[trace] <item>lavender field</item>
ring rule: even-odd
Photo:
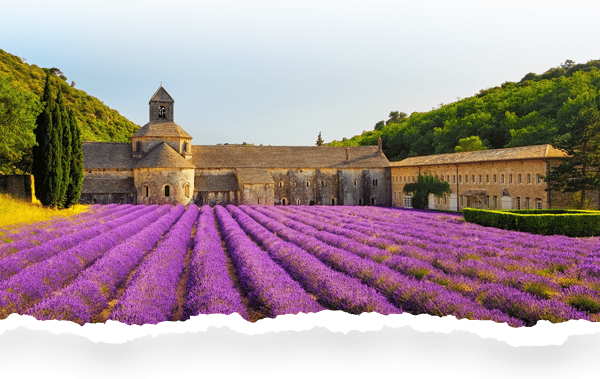
[[[92,206],[91,211],[58,221],[0,228],[0,320],[13,313],[31,315],[41,320],[54,319],[70,320],[81,324],[117,320],[131,325],[181,320],[200,314],[237,313],[249,321],[285,314],[316,312],[326,309],[341,310],[354,314],[365,312],[453,315],[459,318],[490,320],[515,326],[532,326],[539,320],[558,322],[574,319],[600,320],[600,238],[577,239],[560,236],[542,236],[483,227],[464,222],[459,215],[372,207],[328,206],[231,206],[223,207],[118,205]]]

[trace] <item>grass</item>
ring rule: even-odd
[[[5,194],[0,194],[0,227],[13,224],[22,223],[27,223],[43,221],[57,217],[68,217],[78,214],[87,210],[88,206],[79,204],[67,209],[61,209],[46,207],[42,206],[40,202],[36,199],[31,203],[16,199],[9,195]]]

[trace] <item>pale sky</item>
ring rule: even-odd
[[[0,1],[0,48],[41,67],[57,67],[77,86],[140,126],[148,122],[148,101],[161,82],[175,100],[175,121],[193,136],[193,144],[248,143],[271,145],[314,145],[320,131],[325,141],[352,136],[368,130],[394,110],[407,113],[428,111],[507,81],[518,81],[530,71],[539,74],[570,59],[580,64],[600,57],[600,1],[266,1],[128,1]]]

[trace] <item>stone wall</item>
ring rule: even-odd
[[[186,204],[193,202],[194,188],[194,169],[158,168],[136,168],[134,171],[135,186],[137,190],[137,200],[138,204]],[[169,196],[166,196],[165,187],[169,185]],[[188,196],[186,196],[185,189],[186,185],[189,186],[188,191]],[[148,189],[148,193],[146,195],[146,185]]]
[[[3,193],[9,194],[13,197],[29,202],[31,202],[33,198],[34,190],[34,179],[32,175],[0,175],[0,192]]]
[[[467,207],[502,209],[502,198],[510,198],[510,208],[549,208],[548,200],[547,183],[540,177],[546,175],[547,165],[543,159],[526,159],[528,160],[496,161],[454,164],[423,166],[418,167],[402,166],[391,168],[392,182],[392,200],[393,206],[402,207],[404,203],[404,185],[416,181],[419,172],[435,175],[449,183],[452,193],[458,196],[458,210]],[[449,210],[451,205],[447,196],[434,199],[435,208]],[[473,197],[463,195],[467,192],[481,190],[485,191],[481,201]]]

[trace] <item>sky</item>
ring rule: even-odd
[[[321,0],[287,1],[228,0],[210,1],[39,1],[0,1],[0,48],[41,67],[57,67],[80,88],[140,126],[148,122],[148,101],[161,84],[175,100],[175,121],[193,137],[192,144],[247,143],[270,145],[314,145],[320,131],[325,142],[354,136],[388,118],[390,111],[425,112],[509,81],[518,81],[529,72],[540,74],[570,59],[578,63],[600,58],[600,25],[597,18],[600,13],[600,2],[584,0],[558,1],[388,1],[384,0],[356,1]]]

